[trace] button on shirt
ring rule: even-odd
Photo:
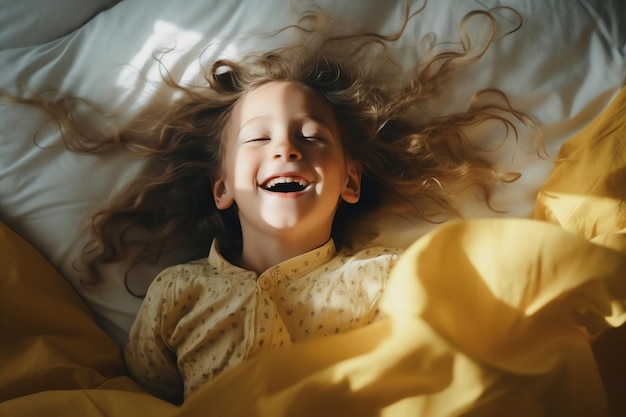
[[[374,247],[352,253],[341,250],[338,254],[331,240],[320,248],[288,260],[267,270],[260,275],[233,265],[220,255],[214,241],[207,259],[168,268],[156,277],[149,289],[130,333],[125,355],[127,365],[137,380],[156,395],[171,400],[179,398],[183,388],[185,396],[223,370],[239,363],[262,350],[285,346],[297,341],[339,333],[368,324],[379,316],[377,305],[388,277],[390,268],[398,255],[397,249]]]

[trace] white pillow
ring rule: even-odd
[[[108,8],[119,2],[121,0],[57,0],[53,1],[29,0],[12,1],[8,0],[0,0],[0,26],[1,30],[0,39],[0,50],[4,49],[17,48],[42,44],[52,41],[68,34],[80,27],[99,12]]]

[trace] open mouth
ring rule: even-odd
[[[286,193],[291,193],[303,191],[311,184],[304,179],[300,178],[288,177],[276,177],[269,180],[265,183],[260,186],[266,190],[271,192]]]

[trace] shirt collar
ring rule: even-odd
[[[291,258],[276,265],[263,272],[261,276],[269,273],[278,276],[277,272],[280,273],[280,277],[291,279],[308,274],[308,273],[331,260],[337,253],[335,244],[332,238],[323,245],[311,251],[295,257]],[[215,239],[212,243],[208,259],[209,264],[227,273],[239,271],[251,272],[232,264],[221,255]]]

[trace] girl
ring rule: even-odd
[[[429,117],[419,110],[440,92],[451,72],[480,59],[495,36],[495,20],[490,12],[470,12],[462,22],[459,50],[434,52],[410,74],[400,74],[386,46],[399,38],[412,15],[406,3],[404,26],[389,37],[377,34],[333,35],[327,20],[321,11],[305,14],[293,30],[299,36],[290,46],[236,61],[216,61],[207,73],[205,86],[185,87],[170,79],[165,80],[185,97],[171,104],[154,120],[144,118],[115,137],[88,143],[68,143],[75,149],[97,152],[120,144],[153,160],[151,175],[138,178],[111,206],[93,217],[94,242],[87,248],[94,285],[98,280],[98,266],[132,253],[139,260],[169,252],[183,241],[195,243],[204,259],[166,269],[151,283],[124,352],[129,369],[150,391],[171,401],[179,401],[208,379],[265,349],[277,348],[308,338],[326,336],[363,326],[379,317],[377,302],[399,250],[380,247],[356,248],[373,236],[372,221],[383,213],[404,212],[427,220],[440,213],[456,215],[451,199],[459,186],[478,185],[488,199],[491,185],[516,179],[516,175],[498,173],[487,161],[477,156],[465,131],[490,120],[502,123],[516,134],[517,121],[530,127],[530,119],[512,109],[503,93],[493,90],[479,91],[472,105],[463,113]],[[476,50],[469,47],[468,20],[481,17],[490,31],[486,43]],[[71,127],[71,117],[60,121]]]
[[[242,246],[225,259],[218,241],[214,243],[207,259],[166,269],[151,285],[131,332],[125,355],[130,370],[150,391],[170,400],[177,400],[184,381],[185,396],[213,376],[264,349],[285,346],[292,342],[346,331],[370,322],[377,317],[376,305],[395,254],[394,250],[376,247],[355,253],[337,252],[331,236],[332,223],[339,204],[355,204],[359,199],[362,167],[347,151],[343,138],[351,133],[341,129],[332,104],[305,84],[268,78],[246,91],[233,106],[223,128],[221,167],[213,178],[213,197],[218,210],[235,209],[241,228]]]

